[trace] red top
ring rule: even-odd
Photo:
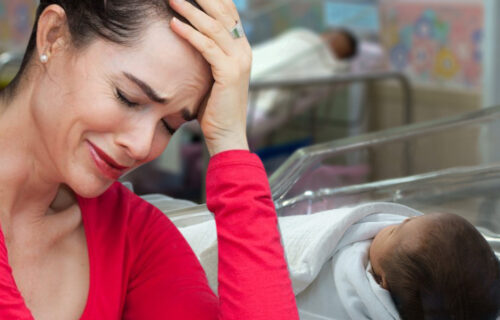
[[[207,207],[214,213],[217,226],[219,251],[219,299],[209,288],[204,272],[190,247],[176,228],[163,213],[138,197],[118,183],[113,184],[103,195],[94,199],[78,198],[87,239],[90,268],[90,284],[88,301],[81,319],[87,320],[104,319],[146,319],[150,320],[179,319],[186,320],[215,319],[262,320],[279,319],[293,320],[299,319],[277,227],[277,221],[265,172],[258,157],[246,151],[235,150],[218,154],[211,159],[207,175]],[[16,286],[7,259],[7,252],[3,235],[0,231],[0,319],[33,319]]]

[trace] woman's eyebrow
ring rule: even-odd
[[[125,72],[124,71],[124,76],[134,83],[147,95],[149,99],[158,103],[164,104],[167,103],[167,98],[163,98],[159,96],[160,95],[156,93],[156,91],[151,88],[148,84],[129,73]]]
[[[124,76],[137,85],[151,100],[161,104],[165,104],[168,102],[168,98],[163,98],[159,96],[154,89],[151,88],[148,84],[129,73],[123,72]],[[191,121],[197,119],[197,115],[198,111],[193,114],[186,108],[181,110],[182,116],[185,121]]]

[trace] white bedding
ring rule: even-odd
[[[399,319],[398,314],[387,291],[378,286],[371,275],[368,260],[368,249],[372,238],[384,227],[399,223],[408,217],[421,214],[417,211],[401,205],[390,203],[371,203],[349,208],[336,209],[310,215],[283,217],[278,220],[294,290],[302,319],[318,320],[323,319]],[[217,249],[215,225],[213,220],[180,229],[199,259],[206,272],[211,287],[216,291],[217,287]]]

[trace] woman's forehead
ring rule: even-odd
[[[191,89],[199,88],[200,91],[206,91],[211,82],[210,67],[201,55],[193,47],[170,30],[167,23],[153,23],[146,29],[138,42],[128,46],[115,44],[102,40],[95,43],[91,49],[92,61],[100,63],[102,68],[115,75],[125,72],[131,74],[149,84],[159,92],[176,90],[180,87]],[[171,94],[171,92],[163,92],[163,94]]]

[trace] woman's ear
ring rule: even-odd
[[[36,39],[38,55],[42,63],[46,63],[50,58],[52,56],[64,50],[70,42],[70,36],[66,13],[62,7],[58,5],[49,5],[39,17],[37,28],[37,39]]]

